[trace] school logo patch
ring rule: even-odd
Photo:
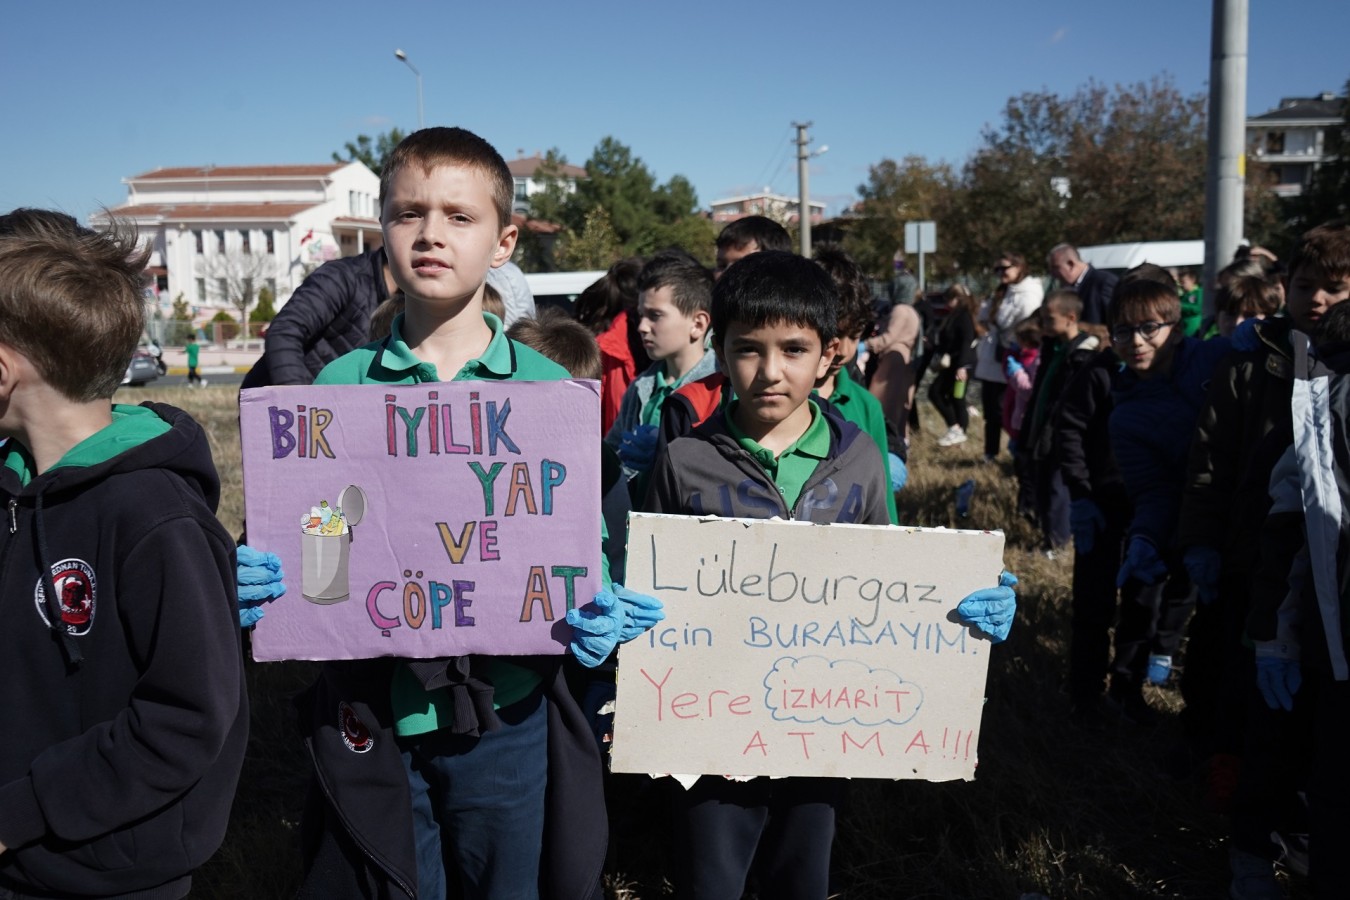
[[[88,634],[94,621],[96,606],[96,578],[92,567],[82,560],[71,558],[52,564],[51,571],[59,605],[61,622],[67,633],[73,636],[82,636]],[[34,596],[37,612],[47,626],[51,627],[46,600],[44,579],[39,578],[35,586]]]
[[[356,753],[365,753],[371,750],[374,742],[369,730],[359,718],[352,707],[344,701],[339,703],[339,731],[343,741],[348,749]]]

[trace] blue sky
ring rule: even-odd
[[[556,146],[581,165],[601,138],[612,134],[642,158],[660,181],[681,173],[693,182],[701,203],[768,185],[788,195],[797,193],[791,122],[812,121],[813,146],[830,149],[811,163],[811,194],[836,212],[853,199],[871,164],[911,153],[961,164],[1013,94],[1044,90],[1068,94],[1091,79],[1110,85],[1170,75],[1186,94],[1205,91],[1209,70],[1210,0],[941,2],[834,0],[827,2],[534,2],[270,2],[109,4],[76,0],[64,3],[10,2],[0,34],[0,210],[24,205],[60,208],[84,219],[101,205],[116,206],[127,196],[122,178],[161,166],[323,162],[355,135],[417,125],[416,78],[393,54],[401,47],[422,73],[427,124],[462,124],[490,139],[507,158]],[[1248,113],[1263,113],[1284,97],[1340,90],[1350,75],[1350,54],[1325,51],[1350,31],[1350,4],[1342,0],[1251,0]]]

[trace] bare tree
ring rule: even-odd
[[[273,255],[256,251],[230,250],[222,254],[205,257],[199,266],[201,273],[206,279],[210,291],[220,299],[238,310],[241,328],[247,327],[248,312],[256,300],[259,292],[277,272],[277,261]]]

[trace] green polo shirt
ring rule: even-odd
[[[884,413],[879,400],[850,377],[846,369],[840,369],[836,376],[835,389],[829,400],[844,419],[856,425],[870,437],[879,449],[886,478],[886,505],[891,524],[899,524],[894,492],[890,490],[890,469],[888,443]]]
[[[789,510],[794,508],[805,484],[821,461],[828,457],[830,446],[829,427],[816,404],[808,399],[811,415],[811,422],[801,436],[776,457],[773,452],[747,436],[736,426],[734,419],[735,405],[738,401],[733,401],[726,417],[728,430],[737,443],[761,465],[778,488]]]
[[[402,337],[403,315],[397,316],[388,339],[353,350],[325,366],[314,384],[410,384],[441,381],[435,366],[416,357]],[[482,355],[467,362],[451,381],[492,380],[550,381],[571,378],[567,370],[530,348],[507,338],[502,323],[494,314],[482,314],[493,335]],[[406,666],[398,665],[391,682],[391,699],[397,734],[414,735],[435,731],[453,719],[450,694],[444,690],[425,691]],[[486,675],[494,685],[494,707],[506,707],[530,694],[541,683],[538,674],[502,658],[486,657]]]

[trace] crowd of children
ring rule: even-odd
[[[1350,530],[1350,304],[1350,226],[1334,222],[1304,234],[1283,274],[1254,254],[1220,274],[1213,320],[1197,322],[1198,286],[1145,264],[1108,286],[1062,244],[1047,259],[1066,286],[1045,296],[1023,255],[998,255],[999,289],[982,306],[959,284],[937,301],[921,355],[922,316],[903,302],[876,326],[864,273],[837,247],[797,257],[780,226],[757,216],[730,225],[718,240],[715,271],[678,249],[616,264],[580,304],[578,320],[548,310],[505,327],[484,283],[515,251],[511,176],[495,148],[464,129],[424,128],[399,143],[380,176],[383,259],[395,291],[372,312],[371,342],[334,359],[318,373],[316,384],[410,384],[448,380],[599,379],[605,416],[601,471],[604,589],[566,616],[572,632],[567,656],[380,659],[329,662],[297,704],[315,778],[303,822],[304,897],[599,897],[608,841],[603,762],[616,653],[664,617],[660,601],[621,586],[627,511],[882,525],[896,523],[920,356],[935,372],[929,395],[947,425],[940,449],[967,439],[967,385],[979,381],[988,460],[997,456],[1006,430],[1019,484],[1019,510],[1040,525],[1048,555],[1073,547],[1072,627],[1067,682],[1072,722],[1093,729],[1112,716],[1146,727],[1155,719],[1142,687],[1180,670],[1188,746],[1212,773],[1235,775],[1236,788],[1209,798],[1233,817],[1231,897],[1280,896],[1271,866],[1299,794],[1306,796],[1312,875],[1320,895],[1340,896],[1348,884],[1334,860],[1350,822],[1350,792],[1336,765],[1350,721],[1349,615],[1342,608]],[[235,546],[213,518],[219,487],[201,429],[171,406],[110,403],[144,321],[136,283],[145,260],[119,226],[98,234],[57,213],[17,209],[0,220],[0,492],[9,507],[9,529],[0,529],[0,598],[7,610],[4,708],[13,729],[0,755],[0,896],[186,897],[192,870],[220,845],[242,758],[248,718],[238,626],[256,623],[270,602],[287,602],[278,561],[265,547]],[[822,898],[829,894],[830,852],[846,780],[702,778],[678,795],[673,877],[679,897],[737,898],[753,877],[762,897]],[[996,642],[1007,636],[1015,611],[1014,577],[958,603],[957,619]],[[871,347],[872,392],[858,366],[859,345]],[[1085,322],[1084,286],[1104,321]],[[353,729],[370,740],[351,753]]]

